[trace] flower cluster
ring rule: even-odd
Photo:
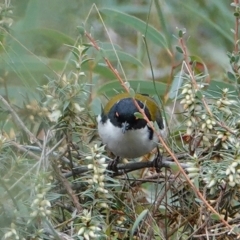
[[[48,217],[51,213],[51,209],[50,211],[51,203],[46,198],[46,193],[48,192],[49,188],[43,187],[43,185],[42,184],[38,184],[35,188],[36,194],[36,196],[31,205],[31,207],[33,210],[31,214],[30,214],[32,218],[41,217],[45,218]]]
[[[218,171],[216,171],[216,172],[211,169],[207,171],[206,174],[204,174],[203,180],[206,184],[207,188],[210,189],[210,194],[213,194],[216,190],[216,188],[215,187],[218,181],[218,176],[217,178]]]
[[[42,103],[44,104],[42,105],[49,109],[47,116],[51,122],[57,122],[59,118],[65,115],[65,111],[67,110],[72,113],[78,114],[82,112],[84,108],[80,106],[79,101],[80,92],[82,97],[86,94],[83,91],[83,86],[80,82],[79,84],[78,77],[80,77],[73,74],[72,75],[68,77],[64,74],[60,81],[51,81],[47,84],[49,85],[44,85],[40,90],[44,92],[45,97],[46,101]]]
[[[105,178],[104,173],[106,170],[107,165],[105,161],[107,160],[103,157],[102,156],[101,152],[105,151],[104,150],[104,146],[102,147],[98,147],[96,144],[91,150],[91,156],[87,156],[86,159],[87,160],[92,160],[93,162],[92,164],[88,164],[88,169],[92,169],[93,171],[93,175],[92,179],[90,179],[88,183],[93,185],[97,186],[96,191],[100,193],[107,194],[108,192],[108,190],[104,188],[105,184],[104,182]]]
[[[222,90],[222,97],[216,101],[216,105],[218,109],[222,112],[226,113],[228,115],[232,115],[232,112],[230,107],[234,104],[236,104],[236,101],[228,98],[229,94],[229,90],[230,89],[226,88]]]
[[[80,217],[81,222],[82,222],[80,226],[81,226],[77,234],[79,236],[83,236],[85,240],[95,239],[101,237],[100,232],[102,229],[95,224],[93,220],[91,214],[92,216],[91,211],[84,209],[81,215],[81,219]]]
[[[48,109],[45,107],[40,106],[40,104],[35,100],[33,101],[29,102],[31,103],[26,104],[26,111],[25,109],[27,116],[28,114],[28,118],[31,122],[35,122],[37,117],[47,117],[49,113]]]
[[[197,107],[195,105],[197,98],[196,93],[199,92],[197,91],[205,86],[201,84],[196,85],[198,86],[198,89],[194,89],[194,91],[192,85],[190,83],[186,83],[183,87],[181,94],[182,94],[183,98],[180,102],[180,104],[183,104],[183,108],[186,110],[192,111],[193,110]]]
[[[208,146],[208,148],[211,144],[213,135],[210,133],[214,133],[214,127],[216,124],[216,120],[215,122],[214,118],[207,116],[209,115],[203,114],[201,117],[202,122],[201,125],[201,133],[204,146]]]
[[[187,83],[185,84],[184,85],[181,94],[182,99],[179,103],[183,105],[184,110],[188,111],[189,114],[186,123],[187,129],[186,131],[187,135],[191,135],[192,133],[198,129],[199,117],[199,116],[201,113],[202,108],[201,103],[198,101],[197,92],[204,86],[200,84],[196,85],[198,86],[198,89],[193,89],[192,84],[188,83]]]
[[[6,1],[4,2],[6,3],[1,3],[0,6],[0,25],[1,29],[0,32],[4,31],[2,30],[4,29],[8,31],[10,31],[9,29],[13,23],[14,22],[12,16],[13,16],[13,12],[10,2]]]
[[[5,234],[3,239],[6,240],[19,240],[20,238],[15,228],[15,224],[12,223],[11,225],[11,229],[7,232]]]
[[[195,161],[191,162],[186,162],[187,167],[185,169],[188,173],[188,177],[191,179],[193,179],[199,176],[199,170],[201,169],[199,169],[197,161],[198,161],[197,157],[194,153],[193,160]]]
[[[240,185],[240,155],[238,158],[234,160],[231,164],[226,170],[226,174],[228,177],[229,182],[228,183],[230,187],[235,187],[235,185]]]
[[[104,146],[99,147],[95,144],[91,149],[90,155],[85,157],[87,162],[92,161],[87,165],[89,170],[93,171],[93,174],[86,175],[86,180],[89,186],[87,191],[89,196],[91,195],[89,191],[91,188],[92,198],[96,199],[97,197],[98,201],[94,201],[94,208],[91,203],[91,210],[85,209],[83,211],[79,217],[80,222],[81,221],[77,235],[82,236],[86,239],[98,239],[104,235],[103,231],[104,225],[101,220],[102,217],[101,214],[98,214],[98,218],[92,218],[93,213],[93,209],[96,211],[105,209],[109,209],[108,200],[109,196],[109,192],[105,187],[105,181],[106,176],[104,175],[106,171],[107,166],[105,156],[103,158]]]
[[[221,144],[222,148],[226,149],[226,150],[230,148],[235,142],[235,137],[234,139],[233,134],[226,130],[221,130],[223,131],[217,131],[217,136],[214,142],[214,146],[216,146],[220,144]],[[233,130],[231,131],[235,131],[237,130]]]

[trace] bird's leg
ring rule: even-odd
[[[158,146],[157,149],[157,155],[153,161],[152,160],[153,166],[154,168],[155,166],[156,172],[158,172],[159,173],[161,169],[162,165],[162,156],[160,152]]]
[[[119,163],[120,157],[116,156],[114,160],[113,160],[108,163],[107,170],[113,171],[114,172],[118,172],[117,164]]]

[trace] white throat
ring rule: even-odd
[[[115,126],[111,123],[109,119],[104,123],[101,120],[101,116],[97,116],[98,127],[98,131],[103,143],[116,156],[128,158],[136,158],[144,155],[152,151],[158,144],[158,136],[154,133],[152,139],[149,139],[150,129],[146,126],[141,129],[127,130],[124,134],[121,128]]]

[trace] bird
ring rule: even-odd
[[[116,158],[114,162],[118,162],[119,158],[124,158],[131,159],[140,157],[150,152],[158,146],[159,140],[158,136],[148,124],[146,120],[137,114],[139,111],[132,98],[134,98],[139,106],[143,110],[149,121],[157,122],[159,134],[164,135],[164,122],[159,108],[155,100],[148,95],[138,93],[133,96],[135,97],[130,97],[129,93],[119,93],[111,98],[98,116],[97,118],[98,128],[98,132],[103,144],[107,146],[105,147],[114,154]],[[159,156],[159,149],[158,154]]]

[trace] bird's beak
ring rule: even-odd
[[[122,132],[123,134],[127,131],[129,127],[129,123],[125,122],[123,123],[122,124]]]

